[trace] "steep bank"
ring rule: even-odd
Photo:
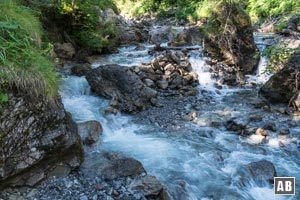
[[[13,1],[9,0],[1,2],[0,33],[0,67],[0,139],[1,152],[0,161],[0,185],[1,189],[7,186],[21,186],[25,185],[32,186],[49,177],[55,175],[66,175],[72,170],[80,166],[83,159],[83,152],[82,143],[78,134],[77,127],[69,114],[65,111],[58,93],[58,79],[55,71],[53,62],[46,56],[47,52],[42,41],[42,34],[41,26],[37,18],[33,15],[32,10],[28,9]]]
[[[77,126],[74,122],[69,114],[65,111],[60,98],[55,99],[54,102],[42,101],[31,101],[19,95],[8,93],[9,101],[1,108],[0,127],[1,138],[0,143],[1,148],[0,167],[1,176],[0,177],[0,187],[13,186],[33,186],[51,176],[62,176],[66,175],[72,170],[79,167],[83,160],[83,152],[82,143],[77,130]]]

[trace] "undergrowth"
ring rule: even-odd
[[[296,54],[300,55],[300,49],[297,48],[297,49],[288,48],[286,44],[282,43],[280,43],[278,44],[272,45],[268,47],[264,50],[262,54],[263,56],[267,56],[269,59],[268,67],[266,68],[266,72],[269,73],[277,72],[282,69],[289,60],[290,59],[292,55]]]
[[[268,18],[281,16],[284,15],[290,15],[299,14],[300,6],[300,1],[290,0],[283,0],[285,1],[279,0],[248,0],[247,5],[247,10],[249,14],[253,21],[257,21]]]
[[[2,103],[8,100],[8,96],[4,93],[11,90],[33,99],[46,98],[50,100],[57,95],[58,87],[58,83],[56,74],[52,63],[43,53],[41,38],[42,37],[42,33],[38,19],[34,16],[29,8],[21,6],[12,0],[3,0],[0,9],[1,14],[0,17],[0,67],[1,65],[0,74],[0,100]]]
[[[272,19],[276,20],[275,27],[275,31],[279,31],[287,27],[288,20],[292,17],[298,14],[299,14],[300,6],[300,1],[292,0],[283,0],[285,1],[279,0],[247,0],[246,9],[250,16],[252,21],[259,24],[263,23],[265,20]]]
[[[191,21],[196,20],[203,17],[207,17],[211,9],[215,3],[215,1],[205,0],[137,0],[139,1],[131,0],[120,0],[122,1],[115,0],[115,1],[119,8],[122,13],[130,17],[137,16],[141,16],[147,13],[155,13],[159,17],[163,18],[164,17],[174,16],[178,19],[187,19]]]
[[[103,23],[99,22],[99,13],[104,10],[111,8],[116,13],[118,13],[118,9],[112,0],[47,0],[43,1],[35,0],[21,0],[23,5],[27,5],[34,9],[40,18],[46,31],[54,42],[59,34],[65,37],[67,33],[68,37],[62,40],[68,40],[70,39],[81,48],[85,48],[95,52],[101,52],[114,41],[111,41],[119,34],[114,23],[108,22]],[[55,41],[58,42],[67,42],[65,41]],[[50,35],[54,35],[53,39]],[[56,32],[52,31],[56,30]]]

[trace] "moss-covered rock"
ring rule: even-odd
[[[283,69],[274,75],[262,86],[260,90],[260,94],[261,94],[265,97],[272,103],[288,103],[292,97],[296,94],[298,87],[299,89],[300,77],[300,56],[299,54],[295,54],[290,57],[290,58],[283,68]]]
[[[254,42],[252,26],[250,18],[247,14],[239,4],[234,2],[229,3],[229,2],[222,1],[213,9],[206,25],[203,29],[205,33],[205,50],[209,53],[215,57],[220,61],[223,61],[227,64],[235,67],[237,71],[240,71],[244,74],[248,74],[255,70],[259,59],[256,55],[257,51],[257,48]]]

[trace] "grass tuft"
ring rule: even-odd
[[[0,67],[1,65],[0,74],[0,91],[3,97],[5,91],[13,91],[32,99],[48,98],[50,100],[56,96],[58,92],[58,79],[51,61],[47,57],[43,55],[42,43],[41,41],[42,33],[38,19],[34,16],[29,8],[19,5],[12,0],[3,0],[0,9],[1,14],[0,17]],[[7,98],[0,98],[3,102]]]

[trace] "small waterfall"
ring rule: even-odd
[[[207,89],[211,89],[214,88],[215,80],[214,81],[211,77],[211,74],[209,70],[209,66],[206,63],[202,54],[202,51],[200,46],[196,46],[201,50],[195,51],[191,51],[189,60],[192,66],[193,71],[197,73],[198,75],[199,82],[201,86]]]
[[[251,83],[252,82],[258,84],[263,84],[269,80],[269,78],[273,75],[269,72],[267,72],[267,68],[269,60],[267,57],[262,55],[262,53],[266,48],[266,47],[274,42],[273,39],[274,35],[272,34],[260,34],[256,33],[254,37],[255,39],[255,43],[256,43],[259,50],[261,56],[260,59],[257,69],[254,75],[248,75],[247,77],[247,81]]]

